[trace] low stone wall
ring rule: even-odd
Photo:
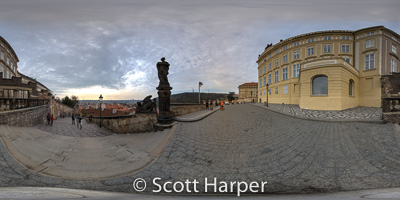
[[[191,113],[207,109],[205,104],[171,104],[170,109],[171,113],[173,117],[179,116]],[[210,109],[214,108],[212,107],[214,106],[210,106]]]
[[[18,110],[6,111],[0,112],[0,124],[6,124],[10,126],[17,126],[21,127],[26,126],[33,126],[46,122],[46,115],[50,112],[49,105],[45,105],[41,106],[29,108],[19,109]]]
[[[387,113],[382,113],[382,120],[383,120],[388,123],[400,123],[400,112],[385,112]]]
[[[103,117],[101,118],[102,124],[102,126],[117,133],[136,133],[153,131],[154,129],[154,124],[158,123],[157,122],[157,119],[156,114],[148,114],[138,113],[134,115],[121,116],[109,117]],[[92,122],[93,123],[100,124],[100,118],[98,117],[93,117]],[[89,122],[89,118],[85,118],[87,122]]]

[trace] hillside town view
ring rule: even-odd
[[[47,0],[0,1],[0,117],[0,199],[233,199],[248,199],[315,200],[400,199],[400,66],[400,18],[397,10],[400,6],[399,1],[321,1],[303,0],[266,1],[252,0],[246,2],[233,0],[203,1],[169,0],[165,1],[117,0],[52,1]]]

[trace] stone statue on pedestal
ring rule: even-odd
[[[161,124],[169,124],[173,122],[173,120],[172,116],[170,112],[170,98],[172,87],[170,87],[170,85],[168,81],[168,77],[167,77],[169,69],[169,63],[165,61],[165,58],[163,57],[160,62],[157,63],[157,67],[159,80],[159,85],[156,89],[158,90],[159,102],[159,114],[157,118],[158,122]]]

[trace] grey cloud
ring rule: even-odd
[[[82,88],[92,86],[102,86],[107,88],[122,89],[129,85],[137,91],[141,88],[140,95],[134,98],[141,98],[147,93],[154,94],[154,89],[158,83],[155,65],[161,57],[166,57],[171,66],[170,79],[175,91],[190,90],[201,80],[205,83],[204,87],[235,91],[242,82],[257,81],[256,58],[268,43],[275,43],[282,39],[309,32],[330,29],[347,29],[351,30],[377,25],[384,25],[396,32],[400,32],[400,18],[396,11],[400,5],[399,1],[324,1],[309,0],[305,1],[236,1],[232,0],[218,1],[211,0],[201,1],[135,1],[121,0],[117,1],[93,0],[78,1],[42,0],[2,0],[0,4],[0,35],[10,42],[20,59],[19,67],[21,72],[36,78],[58,93],[70,88]],[[144,77],[132,80],[127,78],[136,72],[145,72]]]

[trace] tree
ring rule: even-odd
[[[62,102],[63,104],[68,106],[72,108],[74,108],[74,107],[78,102],[78,97],[74,96],[72,96],[72,99],[67,96],[66,96],[61,100],[61,104]]]
[[[233,97],[235,94],[235,92],[229,92],[229,93],[227,97],[229,102],[233,101],[234,97]]]

